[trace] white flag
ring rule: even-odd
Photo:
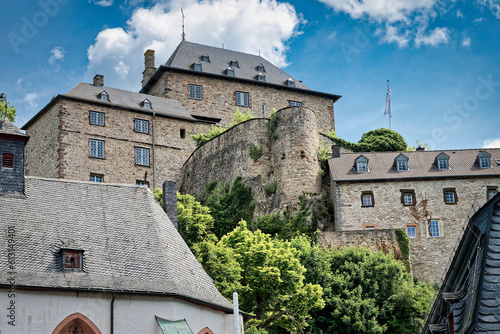
[[[386,95],[386,103],[384,115],[388,115],[386,114],[392,115],[391,110],[391,90],[389,84],[389,80],[388,82],[388,89]]]

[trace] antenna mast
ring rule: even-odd
[[[181,38],[182,36],[182,41],[185,41],[185,38],[186,34],[185,36],[184,25],[184,21],[185,17],[183,12],[183,8],[181,6],[182,20],[182,31]]]

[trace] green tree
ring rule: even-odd
[[[200,202],[196,201],[194,197],[189,195],[182,195],[178,193],[177,211],[178,215],[178,230],[181,235],[189,247],[192,248],[194,244],[200,243],[204,241],[210,241],[217,242],[216,238],[212,233],[214,225],[214,219],[210,213],[210,209],[200,204]]]
[[[356,143],[349,142],[341,138],[337,137],[336,133],[332,131],[326,134],[328,136],[339,145],[354,152],[368,152],[391,151],[406,151],[407,145],[403,137],[398,133],[392,130],[382,128],[380,129],[372,130],[363,134],[361,139]]]
[[[6,102],[5,96],[2,92],[0,95],[0,121],[3,121],[6,116],[13,123],[16,115],[16,110],[7,100]]]

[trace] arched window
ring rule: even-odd
[[[199,334],[214,334],[213,331],[211,331],[209,327],[206,327],[204,328],[197,333]]]
[[[2,156],[2,167],[5,168],[13,168],[14,166],[14,156],[13,154],[5,153]]]
[[[89,334],[102,334],[102,333],[93,322],[81,313],[74,313],[67,317],[62,321],[59,324],[54,330],[51,334],[62,334],[72,333],[84,334],[82,333]]]

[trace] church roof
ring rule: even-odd
[[[26,177],[25,199],[0,197],[0,227],[4,239],[12,233],[15,244],[15,272],[17,288],[131,293],[172,296],[230,312],[233,306],[217,290],[212,280],[202,268],[148,188],[136,186]],[[69,271],[62,268],[61,249],[83,250],[83,271]],[[9,286],[9,276],[12,271],[9,267],[7,253],[0,258],[0,286]]]
[[[1,135],[8,136],[15,136],[24,137],[28,138],[28,136],[22,133],[17,127],[12,124],[8,118],[4,118],[3,120],[0,120],[0,137]]]

